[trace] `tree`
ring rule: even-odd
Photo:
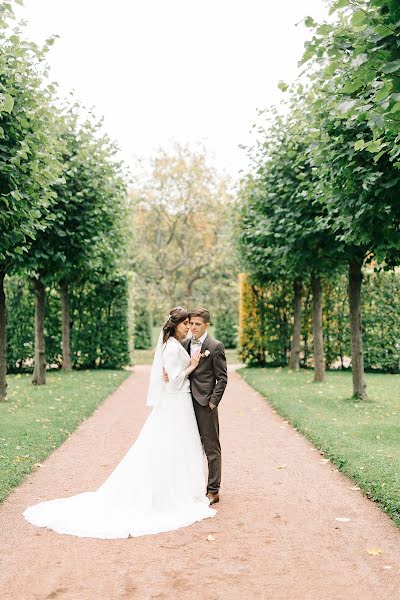
[[[223,302],[223,307],[235,311],[237,304],[236,260],[232,238],[233,222],[233,204],[229,190],[229,181],[219,175],[210,165],[203,149],[192,149],[186,146],[175,145],[172,152],[160,151],[151,162],[151,173],[133,188],[131,199],[132,228],[134,233],[131,248],[131,267],[137,274],[137,303],[146,305],[151,315],[156,314],[158,319],[162,319],[169,308],[178,305],[188,306],[205,304],[213,311]]]
[[[59,286],[62,312],[62,333],[63,369],[71,369],[69,298],[70,286],[96,272],[101,276],[116,269],[120,255],[122,240],[120,227],[125,201],[125,189],[121,164],[113,159],[116,149],[107,136],[101,133],[101,122],[97,122],[90,115],[80,124],[80,115],[83,111],[80,104],[76,104],[65,113],[62,133],[64,176],[63,183],[55,187],[57,197],[53,209],[54,219],[50,225],[36,236],[26,260],[26,269],[30,274],[36,290],[36,322],[35,335],[37,346],[33,383],[45,383],[44,324],[45,284],[55,283]]]
[[[290,280],[293,287],[293,305],[294,322],[289,365],[293,368],[299,368],[302,293],[303,280],[310,279],[313,292],[313,321],[315,366],[314,381],[323,381],[325,370],[322,324],[322,290],[321,277],[338,268],[337,258],[340,253],[340,244],[336,243],[324,220],[325,208],[318,194],[319,177],[310,149],[315,144],[309,114],[297,91],[288,104],[290,111],[288,116],[283,117],[273,110],[266,129],[260,129],[262,139],[255,151],[256,175],[252,176],[253,184],[243,189],[246,197],[246,189],[251,192],[243,206],[241,244],[248,268],[262,285],[267,280]]]
[[[362,337],[361,299],[362,265],[374,260],[388,269],[398,263],[400,256],[400,206],[398,200],[400,189],[399,157],[400,152],[398,130],[400,114],[400,5],[392,0],[337,0],[331,10],[339,10],[339,19],[334,25],[309,23],[315,30],[315,34],[306,51],[304,61],[311,60],[312,110],[315,116],[315,126],[319,131],[319,143],[316,148],[315,161],[320,167],[325,185],[325,195],[330,225],[338,240],[345,244],[349,265],[349,297],[351,318],[353,395],[362,399],[367,397],[364,375]]]
[[[13,16],[10,5],[5,3],[0,8],[0,42],[2,49],[0,56],[0,230],[0,399],[4,401],[6,394],[6,307],[3,283],[5,275],[21,267],[32,240],[48,224],[52,205],[56,196],[53,186],[60,177],[61,171],[57,113],[52,102],[54,87],[43,84],[46,72],[41,65],[52,39],[41,49],[37,46],[22,39],[18,29],[10,30],[10,20]]]
[[[288,101],[289,115],[276,134],[273,121],[270,137],[264,136],[257,158],[265,154],[266,160],[258,160],[257,180],[261,181],[263,171],[267,174],[258,205],[253,203],[245,238],[255,272],[261,263],[270,261],[266,271],[282,278],[282,272],[293,273],[292,268],[300,256],[307,257],[301,272],[310,272],[313,291],[314,350],[317,380],[323,369],[321,317],[321,275],[339,267],[341,261],[348,263],[349,297],[352,345],[353,395],[362,398],[366,397],[363,360],[361,308],[362,267],[372,261],[386,269],[398,264],[400,256],[400,206],[398,199],[400,188],[400,154],[398,130],[400,111],[400,6],[393,0],[337,0],[332,3],[332,11],[338,10],[337,22],[317,25],[309,16],[305,23],[314,29],[314,37],[307,45],[303,62],[310,65],[306,87],[297,83],[290,95],[295,101]],[[288,169],[293,158],[293,170]]]

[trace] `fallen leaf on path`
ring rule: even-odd
[[[354,486],[349,488],[350,490],[359,491],[361,488],[358,486]]]
[[[339,517],[335,518],[336,521],[341,522],[350,522],[351,520],[350,518],[342,517]]]
[[[378,556],[383,553],[383,550],[379,548],[372,548],[367,550],[368,555],[374,556]]]
[[[45,466],[44,464],[40,463],[35,463],[34,466],[37,467],[41,467]]]
[[[210,533],[207,537],[207,541],[215,541],[216,538],[212,535]]]
[[[328,459],[320,459],[320,462],[324,464],[328,463],[331,461]]]
[[[392,568],[392,566],[388,565],[383,566],[383,568],[387,570],[393,569]]]
[[[275,468],[278,469],[283,469],[287,467],[287,465],[285,464],[281,464],[283,465],[279,465]]]

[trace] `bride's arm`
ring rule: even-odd
[[[164,368],[168,376],[169,383],[173,383],[176,388],[180,389],[183,383],[188,376],[198,365],[200,358],[199,354],[192,357],[191,364],[183,370],[179,352],[174,349],[167,348],[164,354],[163,360],[164,364]]]

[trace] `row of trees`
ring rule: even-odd
[[[60,107],[56,97],[56,86],[48,83],[45,56],[53,40],[48,40],[43,49],[24,39],[18,27],[13,27],[12,6],[3,2],[0,9],[0,137],[0,401],[6,397],[6,301],[4,291],[5,276],[17,273],[28,277],[35,291],[35,363],[33,383],[45,384],[45,343],[44,330],[46,286],[57,285],[61,295],[63,368],[71,369],[69,298],[70,287],[96,273],[101,277],[106,277],[117,270],[122,237],[122,221],[124,216],[126,195],[123,167],[116,159],[116,147],[101,130],[101,124],[90,113],[83,116],[82,106],[75,104]]]
[[[265,287],[253,282],[250,275],[241,273],[240,278],[240,326],[239,337],[241,358],[246,364],[254,366],[288,366],[292,333],[293,300],[294,296],[293,287],[287,279],[267,283]],[[363,316],[363,345],[365,370],[372,372],[400,373],[400,273],[365,269],[363,275],[362,312]],[[333,279],[324,278],[322,282],[323,304],[323,320],[322,324],[325,362],[327,368],[338,369],[347,369],[350,365],[350,331],[349,322],[348,283],[346,273]],[[309,282],[305,281],[303,287],[300,366],[306,368],[314,366],[312,311],[312,293]]]
[[[124,273],[117,273],[103,279],[95,271],[92,277],[75,282],[71,287],[69,295],[70,357],[73,369],[120,368],[130,363],[129,332],[129,277]],[[35,357],[34,330],[34,295],[31,285],[25,276],[6,277],[5,288],[7,300],[7,373],[16,373],[31,372]],[[62,354],[62,318],[60,285],[46,285],[46,312],[45,327],[46,361],[49,369],[65,369],[65,361]]]
[[[322,282],[347,268],[351,331],[351,350],[354,397],[367,397],[364,370],[361,313],[361,288],[364,264],[372,264],[377,268],[392,269],[400,260],[400,134],[400,6],[396,0],[334,0],[331,11],[338,15],[334,23],[316,24],[309,16],[305,23],[314,30],[314,36],[308,44],[302,61],[305,67],[301,82],[289,89],[283,82],[280,88],[287,94],[286,111],[271,110],[267,114],[267,122],[259,126],[259,142],[250,151],[255,169],[243,182],[241,193],[241,248],[247,269],[261,285],[280,280],[291,281],[294,298],[290,367],[299,368],[302,303],[304,281],[309,281],[312,289],[315,381],[323,381],[325,368],[322,323]]]

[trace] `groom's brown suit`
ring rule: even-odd
[[[208,334],[201,347],[202,356],[198,366],[190,375],[191,390],[194,408],[201,439],[207,459],[209,472],[208,479],[207,492],[218,493],[221,480],[221,449],[219,439],[218,405],[221,400],[227,384],[227,366],[224,347],[222,343],[212,337]],[[190,356],[190,340],[183,340],[183,345]],[[215,405],[214,409],[209,408],[209,403]]]

